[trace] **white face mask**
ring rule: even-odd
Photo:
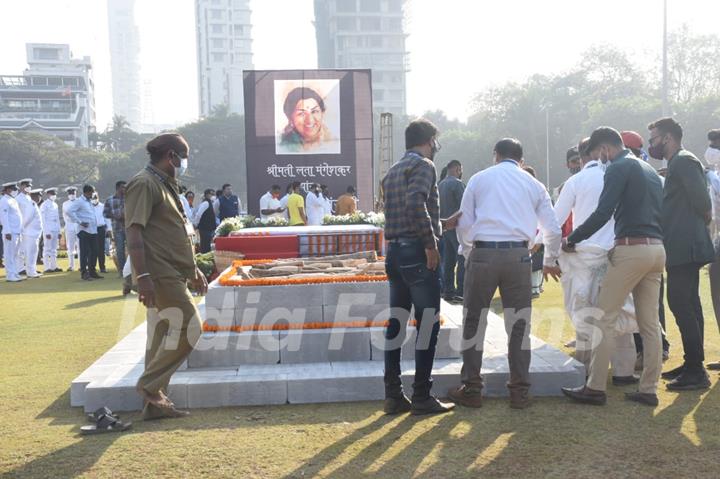
[[[99,201],[100,200],[94,199],[91,200],[91,201],[93,205],[98,205]]]
[[[73,201],[76,199],[76,194],[69,194],[68,196],[68,200]]]
[[[25,193],[29,194],[32,188],[29,186],[25,186],[27,187],[23,187],[22,190]]]
[[[180,167],[175,167],[173,164],[175,174],[175,178],[179,178],[185,174],[188,168],[188,158],[181,158],[180,156]],[[179,155],[176,156],[179,157]]]
[[[15,198],[17,197],[19,192],[17,191],[19,190],[12,190],[10,193],[11,197]]]
[[[211,202],[215,202],[216,198],[217,200],[216,195],[215,197],[214,195],[209,198],[209,199]]]
[[[717,168],[720,164],[720,149],[715,148],[711,147],[708,147],[705,153],[705,159],[710,167]]]
[[[55,201],[57,198],[57,196],[55,195],[49,195],[48,199],[51,201]]]

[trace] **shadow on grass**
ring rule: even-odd
[[[81,309],[107,303],[125,299],[124,296],[119,292],[113,296],[109,296],[82,301],[74,303],[67,304],[62,308],[65,310]]]

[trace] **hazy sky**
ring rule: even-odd
[[[419,114],[428,109],[444,109],[451,117],[466,118],[472,96],[485,87],[523,79],[532,74],[564,71],[576,64],[583,50],[596,43],[613,43],[645,59],[659,55],[662,31],[662,0],[502,0],[409,0],[408,5],[408,43],[411,70],[408,75],[408,109],[410,114]],[[98,129],[103,129],[112,116],[111,89],[105,0],[0,0],[0,18],[4,19],[0,34],[0,74],[20,74],[26,65],[24,43],[29,42],[69,43],[75,56],[91,55],[94,64]],[[142,78],[152,82],[154,121],[158,123],[186,122],[196,118],[198,111],[193,0],[137,0],[136,21],[140,29]],[[257,69],[310,68],[316,67],[316,57],[312,0],[251,0],[253,15],[254,64]],[[720,16],[720,2],[705,0],[670,0],[669,26],[671,30],[686,22],[696,33],[717,33]]]

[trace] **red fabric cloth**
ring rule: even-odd
[[[571,234],[573,230],[573,217],[572,213],[571,213],[566,222],[563,224],[562,229],[562,238],[565,238]]]

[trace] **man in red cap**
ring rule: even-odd
[[[659,299],[659,319],[661,327],[663,354],[663,362],[669,358],[670,345],[667,338],[665,322],[664,291],[664,275],[661,275],[661,281]],[[643,159],[647,156],[643,148],[643,139],[636,131],[623,131],[621,134],[625,147],[631,150],[637,158]],[[643,356],[643,344],[641,335],[637,332],[634,336],[637,353],[637,359],[636,370],[643,370],[642,360]],[[661,175],[661,180],[664,186],[664,179]]]

